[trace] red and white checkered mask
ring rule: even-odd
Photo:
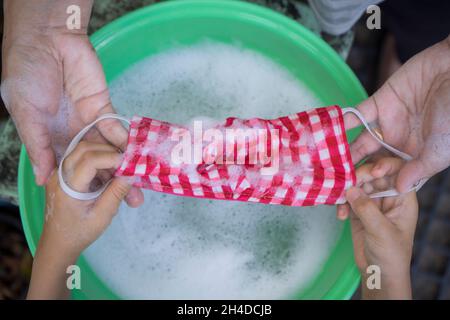
[[[122,164],[114,175],[134,178],[134,186],[175,195],[214,199],[246,201],[268,204],[279,204],[291,206],[310,206],[322,204],[331,205],[345,203],[345,191],[356,183],[355,170],[351,158],[343,121],[343,111],[338,105],[310,110],[270,120],[256,118],[247,120],[228,118],[224,123],[211,126],[205,130],[200,124],[193,127],[185,127],[144,117],[134,116],[130,123],[129,137]],[[62,189],[76,199],[95,199],[104,189],[89,193],[79,193],[69,188],[64,182],[60,165],[60,178]],[[75,137],[65,154],[70,153],[82,137],[96,122],[109,117],[125,120],[118,115],[105,115],[87,127]],[[359,114],[356,109],[346,108],[345,110]]]

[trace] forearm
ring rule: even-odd
[[[32,273],[27,299],[69,299],[70,293],[66,283],[69,275],[66,272],[68,267],[75,264],[79,254],[73,253],[69,253],[64,250],[59,249],[54,241],[50,241],[43,236],[38,246],[33,264]]]

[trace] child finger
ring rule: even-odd
[[[367,163],[369,164],[365,164],[356,169],[356,172],[355,172],[357,180],[357,185],[360,186],[364,184],[364,183],[371,182],[374,178],[371,173],[372,169],[374,165],[373,163]]]
[[[117,152],[89,151],[85,152],[76,164],[73,172],[68,179],[68,183],[76,190],[80,192],[85,192],[89,191],[89,187],[93,179],[96,177],[99,170],[117,168],[120,164],[122,160],[122,155]]]
[[[394,188],[394,180],[393,176],[385,176],[385,177],[374,179],[374,182],[373,180],[372,184],[377,191],[381,191],[390,189]]]
[[[384,216],[374,201],[367,196],[361,189],[355,187],[351,187],[346,193],[346,197],[352,209],[355,214],[359,219],[363,225],[366,231],[375,235],[379,235],[382,231],[389,227],[389,222]]]
[[[382,158],[375,162],[374,166],[372,167],[371,174],[376,178],[381,178],[385,176],[389,176],[394,174],[398,172],[401,168],[403,166],[404,162],[403,160],[399,158],[389,157],[384,157],[386,158]]]
[[[132,187],[125,199],[125,200],[129,207],[134,208],[136,208],[140,206],[144,201],[144,195],[141,189],[136,187]]]
[[[343,204],[337,205],[337,211],[336,213],[337,219],[342,220],[346,220],[348,217],[350,213],[350,206],[347,203]]]
[[[98,143],[83,141],[81,141],[75,148],[67,157],[64,161],[64,165],[63,167],[64,171],[68,171],[74,169],[77,163],[83,156],[87,152],[94,151],[113,152],[117,152],[117,148],[111,145],[104,143]]]
[[[359,187],[365,192],[363,193],[369,194],[373,193],[375,189],[374,190],[374,186],[370,183],[365,183],[361,186]]]

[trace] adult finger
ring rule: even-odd
[[[352,158],[353,163],[357,163],[376,151],[381,147],[379,143],[371,136],[369,132],[365,130],[350,146],[350,150]]]
[[[61,49],[64,57],[63,62],[63,67],[65,71],[65,83],[68,91],[82,120],[85,125],[93,121],[101,115],[107,113],[116,113],[112,106],[110,96],[103,69],[96,52],[89,41],[87,37],[80,37],[77,42],[71,43],[72,46],[65,46]],[[105,139],[116,146],[122,148],[126,145],[127,137],[127,131],[118,120],[105,120],[98,123],[96,127]],[[74,44],[78,50],[73,50]]]
[[[122,124],[119,120],[112,119],[109,119],[101,121],[97,124],[97,128],[105,139],[122,149],[124,151],[126,147],[128,139],[128,131],[124,128]],[[144,201],[144,197],[143,193],[141,189],[132,186],[125,198],[126,203],[133,208],[139,207]],[[111,103],[109,103],[99,110],[99,115],[107,113],[116,113]]]
[[[128,138],[128,132],[119,120],[113,119],[106,119],[97,123],[97,127],[103,137],[116,146],[124,150],[125,150]],[[108,113],[116,113],[110,102],[103,107],[99,109],[97,116]]]
[[[357,106],[358,111],[363,115],[366,122],[370,122],[374,121],[378,118],[378,114],[376,101],[373,95],[365,100]],[[362,125],[361,120],[351,113],[344,114],[344,126],[346,130],[348,130]]]
[[[32,165],[37,185],[44,185],[55,167],[56,163],[55,154],[52,147],[50,134],[47,126],[43,120],[42,122],[38,115],[26,113],[18,117],[15,112],[11,114],[17,128],[19,135],[25,146]],[[26,112],[26,110],[21,110],[22,112]]]

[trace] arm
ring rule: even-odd
[[[56,172],[51,177],[46,187],[46,217],[42,235],[34,258],[31,280],[27,299],[61,299],[68,298],[70,293],[66,285],[67,277],[66,270],[70,265],[74,265],[82,251],[98,238],[111,222],[121,202],[128,193],[130,189],[128,182],[121,178],[114,178],[102,195],[94,201],[82,201],[74,199],[65,194],[60,187]],[[92,181],[100,171],[118,168],[122,159],[116,148],[109,145],[81,142],[64,162],[64,169],[67,181],[76,191],[87,192]]]
[[[32,274],[27,299],[68,299],[70,296],[70,292],[66,285],[68,275],[66,272],[68,266],[75,265],[79,254],[72,253],[62,254],[58,244],[47,240],[46,237],[42,237],[36,252],[33,263]]]

